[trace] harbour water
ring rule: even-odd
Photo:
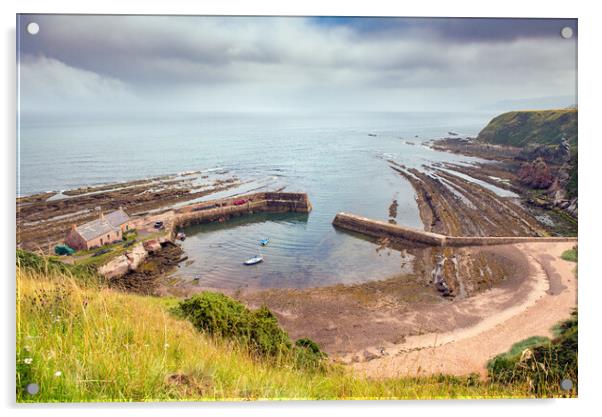
[[[358,282],[386,277],[403,272],[408,263],[408,254],[386,250],[377,251],[377,244],[334,229],[330,223],[338,211],[345,211],[381,220],[389,220],[389,207],[394,199],[398,204],[395,221],[406,226],[422,228],[412,187],[388,166],[387,159],[409,167],[417,167],[435,162],[469,163],[476,159],[432,150],[423,143],[429,140],[447,136],[450,131],[473,137],[492,118],[490,113],[394,113],[314,114],[180,114],[156,116],[75,118],[69,120],[38,116],[22,117],[19,135],[19,191],[21,195],[189,171],[220,171],[239,178],[245,183],[241,188],[227,191],[231,195],[253,189],[299,191],[308,193],[313,209],[309,215],[256,215],[235,219],[226,223],[191,227],[186,230],[187,238],[182,244],[190,260],[177,271],[178,277],[209,287],[303,287]],[[260,250],[265,262],[254,266],[243,266],[243,260],[258,254]],[[258,240],[269,237],[269,245],[260,249]]]

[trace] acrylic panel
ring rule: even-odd
[[[512,398],[577,396],[577,35],[577,19],[351,17],[78,15],[17,15],[18,138],[17,167],[17,295],[16,400],[22,402],[201,401],[208,400]]]

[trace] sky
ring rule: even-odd
[[[461,111],[564,107],[576,104],[577,54],[577,19],[517,19],[290,17],[141,16],[47,15],[19,15],[18,20],[18,65],[20,111],[36,113],[210,111]],[[568,25],[575,31],[572,39],[563,39],[559,31]],[[33,36],[25,30],[29,22],[39,23],[39,32]]]

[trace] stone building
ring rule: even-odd
[[[123,233],[130,229],[130,219],[126,212],[121,208],[106,215],[101,214],[99,218],[79,226],[74,224],[68,232],[64,243],[75,250],[84,250],[105,245],[117,241],[122,240]]]

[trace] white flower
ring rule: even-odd
[[[60,371],[56,371],[54,374],[55,377],[60,377],[62,374],[62,372]]]
[[[34,360],[30,357],[26,358],[23,361],[24,363],[28,365],[32,363],[33,361]]]
[[[24,346],[24,350],[28,352],[32,351],[31,350],[30,346]]]
[[[165,342],[164,349],[166,349],[170,346],[168,345],[170,344],[166,343]]]

